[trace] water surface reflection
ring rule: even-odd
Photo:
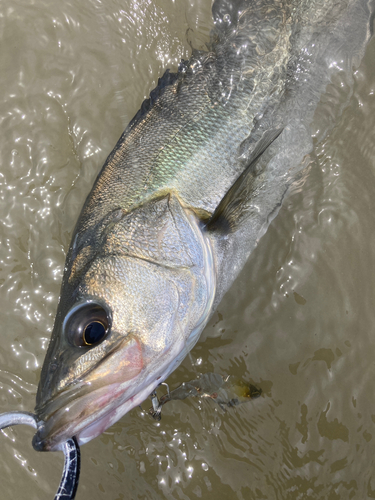
[[[329,90],[321,112],[336,99],[349,102],[328,136],[317,147],[301,180],[293,186],[283,206],[239,278],[214,315],[196,348],[169,380],[172,388],[207,371],[236,375],[263,388],[263,397],[223,413],[212,401],[192,399],[168,403],[159,424],[138,408],[82,450],[82,475],[78,498],[110,499],[135,498],[160,499],[228,498],[249,499],[326,499],[375,498],[374,457],[375,408],[372,397],[375,368],[374,306],[375,258],[374,224],[375,202],[374,155],[375,107],[375,42],[371,43],[354,79],[341,74]],[[174,66],[190,52],[189,43],[202,44],[210,31],[210,4],[202,1],[176,2],[141,0],[88,1],[84,3],[3,0],[0,33],[3,48],[0,54],[2,103],[0,113],[0,203],[2,338],[0,349],[0,398],[2,411],[33,408],[39,373],[53,322],[67,247],[78,212],[104,159],[166,66]],[[31,448],[32,429],[15,428],[3,431],[0,461],[2,473],[2,496],[23,499],[52,498],[60,477],[63,458],[58,454],[36,454]]]

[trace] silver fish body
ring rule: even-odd
[[[304,164],[302,160],[311,151],[312,143],[309,127],[321,95],[334,72],[341,69],[350,71],[359,62],[370,34],[371,6],[363,0],[320,1],[294,0],[214,0],[213,9],[215,24],[210,51],[194,53],[189,61],[183,61],[176,75],[166,72],[146,103],[129,125],[105,163],[84,206],[76,226],[67,258],[57,315],[38,390],[36,411],[41,422],[33,442],[35,448],[41,450],[59,449],[64,441],[74,435],[81,445],[98,435],[146,398],[181,362],[195,343],[213,311],[241,269],[252,250],[274,216],[288,187]]]

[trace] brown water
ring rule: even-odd
[[[236,375],[263,388],[263,397],[223,413],[212,401],[193,399],[171,402],[164,409],[160,424],[137,407],[103,435],[82,448],[82,475],[77,499],[311,499],[353,499],[375,498],[375,412],[374,393],[375,359],[374,309],[375,299],[375,175],[375,41],[371,43],[353,80],[341,74],[329,90],[322,108],[328,110],[332,102],[349,102],[328,137],[318,146],[302,180],[292,188],[281,210],[247,263],[244,272],[224,299],[194,350],[168,381],[172,388],[207,371]],[[0,350],[0,411],[33,409],[39,374],[53,323],[66,252],[75,220],[97,173],[121,133],[166,67],[175,67],[181,57],[188,57],[190,41],[198,48],[207,39],[211,24],[209,0],[88,0],[81,2],[34,0],[1,0],[0,7],[0,222],[0,292],[2,339]],[[32,429],[21,427],[2,431],[0,457],[1,499],[51,499],[58,486],[63,460],[60,453],[39,454],[31,449]]]

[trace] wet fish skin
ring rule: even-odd
[[[69,345],[69,334],[65,329],[59,340],[60,351],[55,358],[57,369],[52,373],[48,364],[48,391],[55,391],[57,398],[53,392],[41,414],[45,422],[34,439],[34,446],[39,449],[38,436],[47,434],[54,440],[56,433],[79,435],[80,442],[84,442],[85,436],[80,430],[104,416],[105,420],[109,402],[115,397],[117,406],[123,403],[134,406],[144,400],[153,389],[187,354],[208,317],[214,294],[214,269],[210,247],[194,218],[182,208],[177,198],[172,194],[150,201],[147,205],[116,217],[116,224],[107,231],[100,250],[90,263],[90,267],[83,275],[79,274],[76,292],[79,298],[70,312],[73,316],[91,301],[111,310],[111,331],[107,338],[96,347],[88,348]],[[79,415],[80,423],[71,417],[72,413]],[[143,383],[144,387],[140,396],[139,388]],[[153,374],[151,381],[147,377],[149,373]],[[49,420],[45,415],[53,415]]]
[[[365,8],[353,19],[352,11],[363,1],[251,0],[215,0],[212,10],[216,25],[210,50],[205,53],[195,52],[189,61],[183,61],[177,74],[166,73],[151,97],[132,121],[109,156],[88,197],[76,226],[67,258],[57,315],[38,390],[36,412],[43,422],[34,438],[34,447],[39,450],[57,450],[66,439],[75,435],[81,444],[97,436],[129,410],[143,401],[178,365],[197,341],[212,312],[242,267],[253,247],[264,232],[277,209],[289,184],[303,164],[301,160],[311,149],[309,126],[315,108],[332,72],[326,50],[345,46],[339,29],[349,21],[359,33],[351,47],[351,58],[359,57],[369,36],[368,21],[370,14]],[[81,342],[83,328],[92,322],[98,308],[110,326],[105,339],[97,345],[87,346]],[[225,214],[229,231],[218,231]],[[254,160],[253,151],[264,142],[259,157]],[[236,207],[239,189],[247,194]],[[236,180],[244,173],[244,182],[236,188]],[[215,228],[209,226],[215,219]]]

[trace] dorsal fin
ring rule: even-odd
[[[177,73],[171,73],[169,69],[166,70],[162,76],[158,79],[158,83],[156,87],[150,92],[150,97],[144,100],[140,108],[127,127],[129,128],[150,110],[157,98],[162,94],[166,87],[174,84],[178,78],[180,73],[180,67],[186,62],[182,60]]]
[[[200,51],[193,49],[191,57],[187,60],[183,59],[182,58],[178,66],[177,72],[172,72],[168,69],[166,69],[163,75],[158,80],[157,86],[151,90],[149,98],[147,98],[142,102],[141,107],[128,125],[127,130],[137,123],[142,118],[143,118],[154,105],[158,98],[163,95],[167,88],[173,86],[178,81],[182,81],[186,75],[192,72],[191,68],[197,60],[203,68],[207,61],[209,64],[208,52]]]
[[[266,131],[258,142],[248,158],[248,165],[242,173],[227,192],[217,207],[211,218],[205,227],[209,231],[219,231],[227,233],[235,231],[239,225],[246,217],[247,206],[252,194],[254,180],[259,174],[256,168],[258,161],[264,152],[277,138],[281,133],[283,128]]]

